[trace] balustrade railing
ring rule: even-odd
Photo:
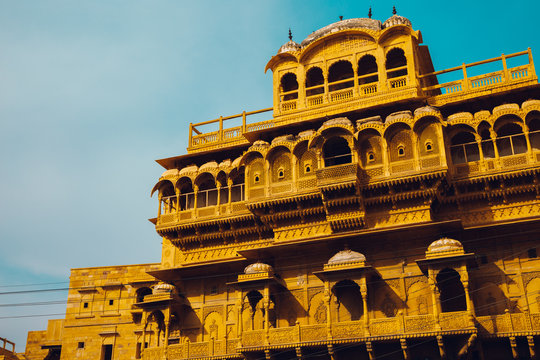
[[[227,187],[217,188],[182,194],[163,197],[161,198],[159,222],[161,224],[172,222],[179,220],[188,220],[192,219],[192,212],[197,208],[197,216],[201,217],[227,213],[228,212],[233,212],[237,209],[244,209],[233,206],[237,203],[245,202],[245,184],[237,184]],[[218,202],[218,191],[219,193],[219,205]],[[178,200],[180,206],[177,205]]]
[[[427,74],[419,75],[420,80],[424,79],[432,84],[438,75],[447,74],[455,72],[462,72],[462,78],[435,85],[425,86],[421,89],[426,93],[434,95],[451,95],[484,89],[488,89],[507,84],[509,84],[524,80],[535,80],[535,75],[534,66],[531,53],[530,48],[528,50],[512,54],[490,59],[462,65],[448,69]],[[481,65],[490,64],[488,63],[501,62],[503,66],[501,70],[480,75],[469,77],[467,73],[469,69]],[[528,55],[528,63],[509,68],[508,69],[506,60],[511,58]]]

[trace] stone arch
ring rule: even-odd
[[[324,164],[325,167],[340,165],[350,163],[352,162],[352,150],[350,146],[348,141],[344,137],[338,136],[332,136],[325,141],[322,147],[322,151]]]
[[[405,160],[410,160],[414,158],[412,135],[412,131],[408,125],[397,121],[388,127],[385,132],[385,137],[387,141],[390,162],[393,162]]]
[[[290,150],[284,146],[279,146],[272,149],[267,155],[267,159],[270,165],[270,179],[272,183],[278,183],[284,181],[288,181],[292,180],[292,158]]]
[[[230,191],[230,195],[231,197],[230,201],[233,202],[243,201],[245,198],[245,169],[244,165],[234,169],[229,173],[229,179],[232,183]]]
[[[148,287],[142,287],[136,290],[136,303],[140,303],[144,301],[144,297],[147,295],[151,295],[153,290]]]
[[[264,328],[264,310],[263,297],[260,292],[256,290],[252,290],[245,295],[244,300],[244,305],[242,313],[243,330],[258,330]]]
[[[441,149],[439,147],[439,139],[440,135],[439,126],[439,122],[437,118],[430,116],[426,116],[421,118],[415,123],[414,130],[417,134],[418,144],[419,156],[422,157],[437,155],[441,153]]]
[[[204,331],[203,336],[203,340],[218,339],[223,339],[225,336],[225,328],[223,318],[221,314],[215,311],[208,313],[205,318],[203,327]]]
[[[282,100],[284,101],[293,100],[298,98],[298,83],[296,74],[288,72],[281,77],[280,82],[280,88],[282,93],[285,93]]]
[[[354,75],[353,67],[351,63],[347,60],[338,60],[330,65],[328,72],[329,91],[335,91],[347,88],[353,87],[354,83],[353,79]],[[347,80],[345,79],[350,79],[350,81],[347,81],[336,84],[331,84],[338,81]]]
[[[264,196],[264,186],[265,188],[267,173],[266,175],[265,161],[262,155],[257,152],[253,152],[246,160],[246,184],[248,188],[248,198],[254,198]]]
[[[480,155],[475,133],[470,129],[461,125],[456,127],[452,133],[450,140],[450,153],[452,161],[454,165],[480,160]]]
[[[198,189],[197,198],[197,208],[200,208],[209,206],[213,206],[217,205],[217,192],[216,179],[213,174],[207,172],[203,172],[197,176],[194,182]]]
[[[327,308],[324,295],[324,292],[320,291],[312,296],[310,300],[308,313],[311,320],[312,318],[312,323],[321,324],[325,324],[327,321]]]
[[[362,56],[358,62],[358,67],[357,74],[359,77],[359,84],[361,85],[376,82],[378,82],[378,67],[377,62],[375,56],[369,54],[365,54],[367,55]]]
[[[334,296],[334,302],[336,311],[335,315],[338,322],[360,320],[363,314],[363,301],[359,285],[355,282],[348,279],[337,282],[332,288],[332,292]]]
[[[383,139],[379,132],[374,129],[366,129],[358,133],[358,138],[359,156],[361,164],[364,168],[372,166],[378,166],[383,164]]]
[[[184,176],[177,181],[175,185],[179,193],[180,206],[180,210],[185,210],[194,208],[194,191],[192,181],[190,177]]]
[[[293,152],[297,160],[296,162],[297,166],[297,173],[299,178],[309,176],[313,176],[318,167],[318,163],[316,154],[314,149],[308,149],[308,140],[303,140],[296,145]]]
[[[437,286],[439,290],[440,296],[439,295],[441,310],[443,312],[448,312],[463,311],[467,310],[465,291],[459,274],[456,270],[449,268],[444,268],[437,274],[436,279]]]
[[[540,110],[531,110],[526,116],[525,120],[529,130],[529,137],[532,150],[536,151],[540,150]]]
[[[487,121],[482,119],[479,123],[476,129],[477,134],[481,137],[481,145],[484,159],[491,159],[495,158],[494,144],[491,138],[491,124]]]
[[[148,315],[145,325],[145,329],[149,336],[149,345],[152,347],[157,347],[161,346],[164,342],[165,334],[165,329],[164,314],[160,310],[156,310]]]
[[[414,282],[408,287],[407,292],[407,314],[411,316],[416,315],[424,315],[432,313],[433,306],[432,302],[431,291],[427,283],[423,281],[419,280]]]
[[[313,66],[308,69],[306,73],[305,88],[306,86],[306,96],[312,96],[324,93],[324,77],[323,72],[321,68],[317,66]]]
[[[398,47],[394,47],[387,52],[385,65],[387,73],[387,78],[393,78],[407,75],[407,68],[402,69],[402,67],[407,66],[407,61],[404,50]]]
[[[522,119],[517,116],[512,114],[500,116],[494,123],[493,128],[497,135],[496,143],[498,152],[501,157],[519,154],[527,152],[527,144],[523,129],[524,123]]]

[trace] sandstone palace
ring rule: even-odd
[[[540,229],[540,90],[530,49],[440,71],[434,69],[428,48],[409,20],[396,14],[383,22],[369,18],[345,19],[317,30],[299,44],[290,37],[265,66],[273,75],[273,107],[189,125],[188,154],[157,160],[165,170],[153,188],[158,216],[151,220],[163,242],[161,263],[72,269],[65,319],[50,320],[48,330],[29,332],[25,359],[157,360],[176,359],[522,359],[537,358],[540,351],[540,262],[538,250]],[[477,70],[489,66],[494,69],[488,73]]]

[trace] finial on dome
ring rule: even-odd
[[[397,13],[396,8],[397,7],[393,6],[393,12],[392,10],[393,15],[396,15]]]
[[[371,20],[372,16],[372,9],[370,5],[368,13],[368,16]]]
[[[343,20],[343,16],[340,15],[339,18],[341,22]]]
[[[289,36],[288,34],[289,40],[293,41],[292,40],[293,38],[292,33],[290,27],[289,29],[289,33],[288,31]]]

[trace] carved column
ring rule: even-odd
[[[228,180],[227,178],[228,194],[228,199],[227,204],[229,204],[230,205],[232,201],[232,192],[233,180],[229,178]],[[247,183],[247,181],[244,182]]]
[[[403,356],[404,360],[409,360],[410,358],[410,352],[408,348],[407,341],[405,338],[401,338],[400,341],[401,348],[403,352]]]
[[[369,318],[368,299],[367,300],[368,295],[366,281],[364,273],[361,279],[360,290],[362,298],[363,308],[364,322],[365,332],[366,336],[369,336],[370,332],[369,327]]]
[[[217,197],[216,204],[218,208],[217,207],[218,213],[219,215],[221,212],[220,202],[221,198],[221,185],[220,183],[216,183]]]
[[[527,148],[527,154],[528,154],[530,159],[532,159],[533,152],[532,151],[532,147],[530,142],[529,133],[529,129],[528,127],[524,122],[521,126],[526,140]]]
[[[298,182],[297,184],[298,178],[298,164],[299,162],[296,156],[292,153],[291,154],[291,159],[292,167],[291,176],[292,190],[295,191],[298,189]]]
[[[418,137],[415,131],[411,130],[413,156],[414,162],[414,167],[416,170],[420,169],[420,160],[418,148],[419,144],[418,143]]]
[[[330,286],[328,281],[325,281],[325,289],[324,298],[326,303],[327,311],[327,335],[328,339],[332,338],[331,326],[332,322],[331,317],[331,297]]]
[[[499,153],[496,140],[497,139],[497,135],[495,131],[491,128],[490,129],[490,137],[492,141],[493,144],[495,157],[497,166],[499,165]]]
[[[444,338],[440,335],[439,334],[436,338],[439,351],[441,358],[441,360],[445,360],[446,358],[446,354],[443,339]]]
[[[387,138],[381,137],[381,147],[382,155],[383,167],[383,171],[385,176],[389,176],[390,174],[389,154],[388,153],[388,145],[386,139]]]
[[[358,62],[357,55],[355,52],[353,55],[352,65],[353,69],[353,97],[357,97],[359,96],[359,92],[358,85],[359,87],[358,70]]]
[[[376,57],[378,66],[378,70],[379,86],[378,92],[384,92],[388,91],[387,80],[387,76],[386,69],[384,64],[386,63],[386,57],[384,52],[384,48],[382,46],[378,46],[377,48]]]
[[[159,203],[158,212],[158,219],[161,215],[162,203],[162,194],[160,193],[158,197],[158,205]]]
[[[198,190],[199,190],[197,185],[195,185],[193,186],[194,194],[194,209],[197,209],[198,205],[197,203],[198,201]]]
[[[537,359],[535,351],[535,347],[534,338],[533,336],[527,336],[527,340],[529,349],[530,358],[533,359]]]
[[[441,329],[440,328],[439,319],[440,310],[440,306],[438,293],[438,289],[434,279],[433,280],[434,275],[432,270],[429,270],[429,274],[428,281],[431,291],[432,295],[432,299],[433,315],[435,319],[437,328]]]
[[[375,355],[373,350],[371,341],[367,341],[366,344],[366,349],[368,353],[369,359],[371,360],[375,360]]]
[[[267,346],[269,343],[269,327],[270,329],[269,322],[269,313],[270,305],[269,288],[265,287],[262,301],[264,301],[263,305],[264,307],[264,326],[266,341]]]
[[[512,336],[509,339],[512,353],[513,359],[518,359],[519,357],[518,350],[517,352],[517,347],[516,338]]]

